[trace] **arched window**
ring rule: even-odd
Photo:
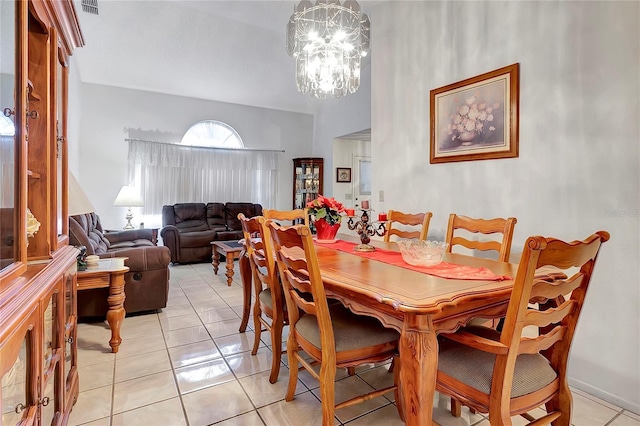
[[[227,124],[216,120],[205,120],[195,124],[188,129],[181,141],[181,145],[201,146],[223,148],[244,148],[244,144],[237,131]]]

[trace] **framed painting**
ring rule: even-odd
[[[519,63],[511,65],[430,91],[430,163],[440,163],[518,157],[519,81]]]
[[[351,182],[351,168],[337,168],[336,177],[336,181],[342,183],[347,183]]]

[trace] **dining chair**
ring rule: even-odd
[[[520,415],[529,420],[529,426],[547,424],[570,426],[572,399],[567,379],[567,361],[573,337],[601,245],[609,239],[608,232],[600,231],[581,241],[566,242],[553,238],[531,237],[526,241],[508,306],[502,333],[487,327],[466,327],[455,333],[441,335],[436,388],[441,394],[447,395],[478,412],[488,413],[491,425],[511,425],[511,416]],[[547,414],[536,420],[527,412],[544,404]],[[539,337],[526,337],[522,331],[527,327],[537,327]],[[540,275],[540,268],[551,268],[556,272]],[[555,301],[555,307],[550,307],[549,301]]]
[[[263,217],[267,220],[273,220],[277,222],[283,224],[282,221],[290,221],[294,224],[302,223],[307,226],[309,226],[309,219],[308,208],[303,209],[287,210],[263,209]]]
[[[398,355],[399,332],[386,328],[375,318],[355,315],[340,303],[328,305],[310,229],[304,225],[282,227],[271,221],[267,221],[277,258],[277,263],[283,285],[289,316],[290,325],[287,343],[287,352],[289,364],[289,380],[285,400],[290,401],[294,398],[300,363],[320,384],[320,397],[322,405],[323,426],[333,425],[335,410],[374,398],[393,390],[397,393],[397,383],[400,368],[396,368],[394,374],[394,385],[335,404],[335,381],[337,368],[353,367],[366,363],[383,362]],[[301,351],[321,365],[317,372]],[[402,419],[402,407],[397,408]]]
[[[241,212],[238,216],[241,223],[247,247],[247,253],[251,266],[255,295],[255,300],[253,312],[254,326],[254,343],[251,354],[256,355],[261,339],[261,335],[263,326],[270,334],[272,347],[272,365],[269,379],[270,383],[276,383],[281,365],[282,349],[282,335],[284,326],[288,324],[288,320],[282,288],[277,272],[274,255],[268,228],[264,226],[265,218],[261,216],[246,218]]]
[[[454,245],[461,245],[466,248],[484,251],[494,250],[498,252],[498,260],[504,262],[508,262],[511,248],[513,233],[517,218],[511,217],[506,219],[502,218],[488,219],[477,219],[459,215],[451,214],[449,219],[445,242],[448,243],[447,251],[451,253]],[[469,239],[455,232],[457,230],[467,231],[470,233],[487,235],[491,234],[502,233],[502,241],[492,240],[488,240],[482,241]]]
[[[392,235],[395,235],[400,238],[417,238],[421,240],[426,240],[430,221],[432,214],[431,212],[413,214],[405,213],[395,210],[388,210],[387,221],[385,225],[386,231],[384,238],[384,242],[389,242]],[[393,224],[398,224],[410,226],[421,226],[420,230],[412,230],[394,228]]]

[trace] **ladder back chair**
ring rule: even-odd
[[[333,425],[335,410],[371,399],[393,390],[397,393],[397,381],[400,368],[395,369],[393,386],[378,390],[335,404],[335,381],[337,368],[353,367],[366,363],[381,362],[397,356],[399,335],[397,331],[383,327],[377,319],[354,314],[341,304],[328,305],[310,229],[302,224],[283,228],[269,220],[268,224],[277,258],[277,263],[284,289],[290,324],[287,351],[289,366],[289,380],[285,400],[293,400],[298,378],[299,364],[319,381],[324,426]],[[300,350],[321,365],[318,373]],[[398,408],[401,418],[403,412]]]
[[[511,416],[521,415],[531,422],[527,425],[534,426],[552,423],[557,426],[571,426],[572,397],[567,380],[567,361],[573,337],[601,245],[609,239],[608,232],[600,231],[581,241],[565,242],[554,238],[530,237],[525,244],[508,307],[502,332],[486,327],[466,327],[455,333],[441,336],[436,389],[476,411],[488,414],[491,425],[511,425]],[[535,419],[527,412],[544,404],[547,413],[539,419]],[[523,329],[529,326],[538,327],[538,337],[523,337]],[[540,271],[549,268],[554,272],[540,275]],[[551,307],[549,301],[558,302]]]
[[[282,340],[283,326],[289,324],[281,285],[278,274],[268,228],[264,227],[265,218],[261,216],[247,218],[241,213],[237,216],[241,223],[247,247],[247,254],[251,265],[255,296],[253,314],[255,335],[252,355],[256,355],[260,343],[263,326],[270,334],[273,353],[271,371],[269,379],[270,383],[276,383],[281,365],[282,349]]]
[[[395,235],[400,238],[416,238],[422,240],[426,240],[430,221],[432,217],[432,213],[430,212],[413,214],[405,213],[395,210],[388,210],[387,223],[385,224],[386,232],[384,238],[384,242],[389,242],[392,235]],[[393,228],[394,223],[411,226],[421,226],[420,230],[413,230],[413,231],[402,229]]]
[[[504,262],[508,262],[510,253],[514,229],[517,219],[513,217],[505,219],[501,218],[489,219],[477,219],[451,214],[449,218],[447,232],[445,240],[448,244],[447,251],[452,252],[453,245],[461,245],[469,249],[485,251],[493,250],[498,252],[498,260]],[[502,241],[478,241],[468,239],[459,235],[454,235],[455,231],[461,229],[476,234],[482,234],[486,235],[500,233],[502,234]]]
[[[291,224],[297,224],[301,223],[309,227],[309,219],[308,208],[303,209],[287,210],[263,209],[263,215],[266,220],[273,220],[283,225],[284,225],[283,221],[291,221]]]

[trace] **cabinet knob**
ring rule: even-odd
[[[50,399],[48,396],[43,398],[38,402],[38,405],[46,406],[49,405],[50,401]]]
[[[15,114],[14,110],[13,110],[9,108],[5,108],[3,111],[3,113],[6,117],[10,117],[10,116]]]
[[[74,340],[73,336],[70,336],[70,337],[66,339],[66,342],[70,344],[73,344]]]
[[[14,411],[18,414],[19,414],[27,407],[21,403],[20,403],[16,405]]]
[[[36,119],[40,116],[39,115],[38,111],[34,110],[31,111],[26,113],[27,118]]]

